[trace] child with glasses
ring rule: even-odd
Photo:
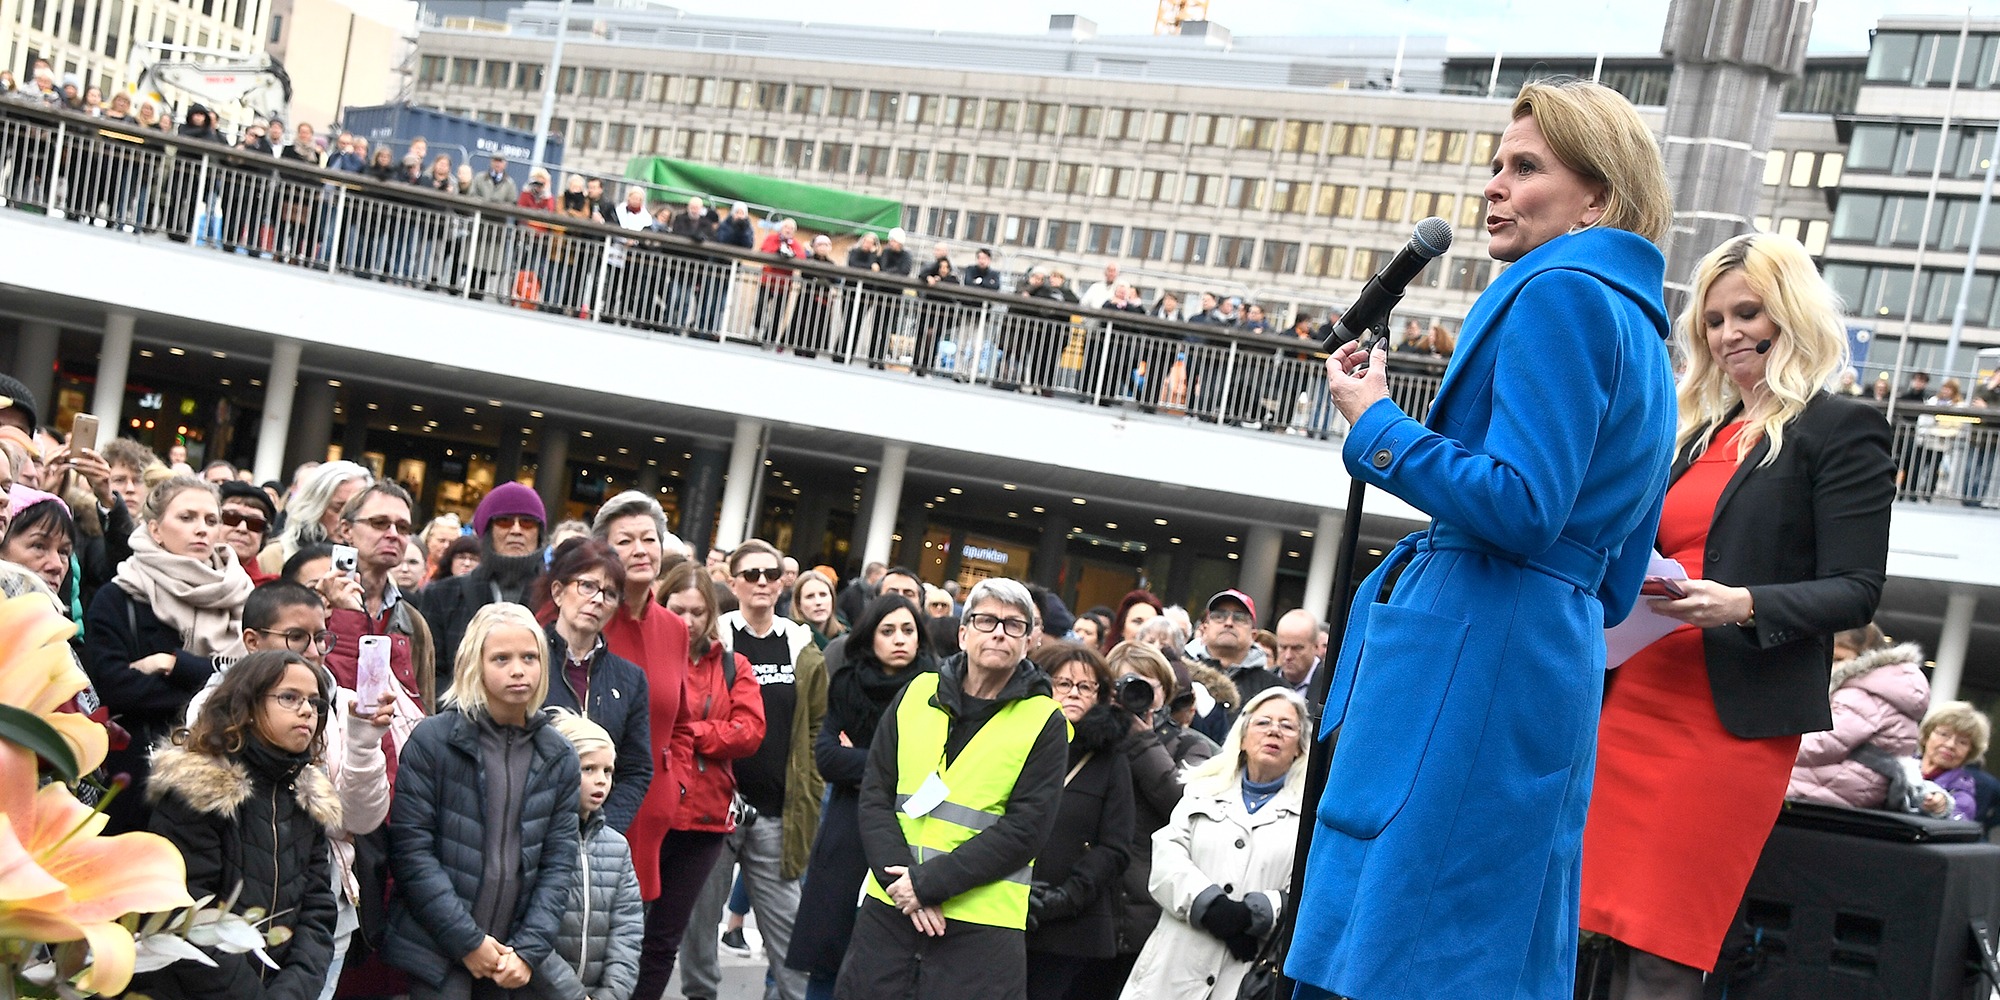
[[[341,827],[342,809],[332,783],[321,767],[332,692],[330,679],[297,654],[277,649],[254,652],[235,662],[205,700],[191,724],[155,750],[147,796],[153,807],[149,829],[174,843],[186,861],[188,892],[195,897],[236,898],[238,910],[254,906],[269,913],[272,926],[290,930],[289,939],[266,947],[272,966],[252,955],[209,952],[214,968],[183,961],[133,980],[136,991],[200,999],[269,996],[311,997],[320,994],[331,960],[336,907],[329,870],[327,830]]]

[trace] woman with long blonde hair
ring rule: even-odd
[[[1847,362],[1846,337],[1836,299],[1796,239],[1748,233],[1725,242],[1701,260],[1693,277],[1694,295],[1677,328],[1689,366],[1679,391],[1677,450],[1658,535],[1658,551],[1679,562],[1690,578],[1646,590],[1652,612],[1684,623],[1612,671],[1600,723],[1596,781],[1584,839],[1581,927],[1613,939],[1613,1000],[1698,997],[1782,803],[1803,733],[1830,729],[1829,679],[1835,634],[1870,622],[1883,586],[1894,478],[1888,425],[1866,404],[1823,390]]]

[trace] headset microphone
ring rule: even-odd
[[[1761,355],[1766,354],[1770,351],[1774,342],[1774,338],[1767,338],[1755,344],[1755,352]]]

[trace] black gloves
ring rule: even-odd
[[[1259,939],[1246,932],[1225,939],[1225,945],[1232,956],[1241,961],[1252,961],[1258,953],[1260,943]]]
[[[1064,886],[1052,886],[1042,883],[1035,883],[1031,886],[1026,931],[1036,931],[1039,925],[1059,921],[1074,915],[1075,908]]]
[[[1225,896],[1219,896],[1207,905],[1200,919],[1200,926],[1215,937],[1230,943],[1232,938],[1247,937],[1252,919],[1250,908],[1244,903]],[[1251,948],[1253,952],[1255,947],[1253,939]]]

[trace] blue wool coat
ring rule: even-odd
[[[1664,260],[1653,244],[1627,231],[1592,229],[1557,237],[1509,267],[1475,303],[1425,424],[1381,400],[1354,422],[1343,451],[1351,473],[1431,514],[1432,527],[1403,540],[1356,594],[1319,736],[1340,730],[1328,783],[1318,807],[1305,889],[1286,972],[1301,983],[1364,1000],[1453,996],[1553,1000],[1572,996],[1582,835],[1593,773],[1604,664],[1603,628],[1628,612],[1644,574],[1668,480],[1676,416],[1661,297]],[[1397,567],[1403,571],[1391,594],[1382,588]]]

